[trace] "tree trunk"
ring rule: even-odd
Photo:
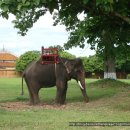
[[[104,62],[104,79],[109,79],[107,78],[112,79],[117,79],[116,75],[115,64],[115,59],[108,57],[107,57]]]

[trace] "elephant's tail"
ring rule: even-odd
[[[23,80],[25,76],[25,73],[23,71],[22,78],[22,84],[21,93],[22,97],[24,95],[23,84]]]

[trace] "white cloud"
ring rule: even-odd
[[[54,21],[50,13],[48,11],[43,17],[39,17],[41,18],[37,21],[38,22],[34,24],[33,29],[38,29],[38,28],[52,31],[53,32],[66,32],[65,27],[66,26],[61,25],[53,26]]]
[[[51,15],[48,11],[43,17],[39,17],[41,18],[37,21],[38,22],[34,24],[34,28],[41,28],[48,27],[52,27],[53,23],[53,20]]]
[[[95,51],[93,50],[88,49],[91,47],[89,45],[87,46],[83,49],[78,47],[70,49],[69,52],[72,54],[76,55],[76,57],[81,57],[93,55],[95,54]]]
[[[9,18],[8,20],[4,18],[0,17],[0,28],[13,28],[13,24],[10,22],[13,21],[15,18],[15,16],[11,14],[10,13]]]
[[[53,25],[53,21],[52,17],[48,12],[47,14],[39,19],[37,23],[34,24],[33,28],[32,28],[28,31],[27,35],[23,37],[17,34],[17,32],[18,30],[13,28],[13,24],[11,21],[15,18],[13,17],[15,16],[11,15],[9,20],[3,19],[0,16],[0,49],[2,49],[4,44],[6,49],[14,53],[19,56],[20,55],[25,52],[31,50],[41,50],[41,46],[48,47],[52,45],[61,45],[61,46],[66,42],[68,38],[68,34],[65,30],[65,26],[60,25],[56,26],[51,26]],[[86,56],[94,54],[93,50],[92,52],[88,47],[86,50],[84,48],[83,50],[79,48],[72,48],[74,49],[70,49],[69,52],[77,56]]]

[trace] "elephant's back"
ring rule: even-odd
[[[31,80],[34,80],[40,84],[40,86],[46,87],[50,87],[55,86],[56,82],[55,66],[54,64],[38,64],[36,61],[35,63],[31,65],[31,67],[28,72],[28,76],[30,76]]]

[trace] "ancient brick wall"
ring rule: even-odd
[[[8,78],[13,77],[20,77],[22,75],[14,69],[0,69],[0,78],[6,77],[10,77]]]

